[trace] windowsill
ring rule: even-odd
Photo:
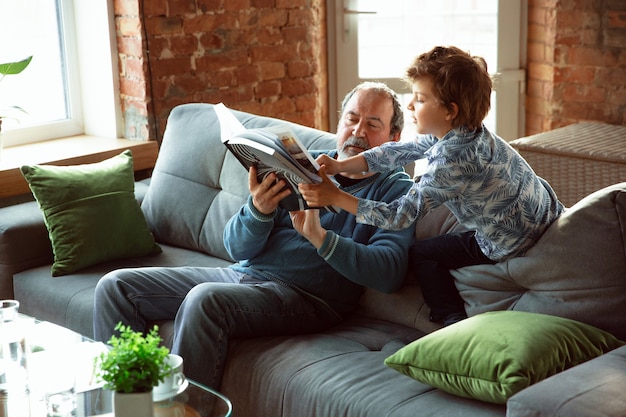
[[[146,170],[153,168],[158,154],[158,144],[154,141],[141,141],[125,139],[110,139],[83,135],[57,139],[36,143],[5,148],[1,150],[0,169],[0,198],[19,196],[31,193],[28,185],[21,173],[20,169],[21,165],[38,164],[63,165],[73,165],[98,162],[116,155],[129,148],[132,152],[135,172]]]

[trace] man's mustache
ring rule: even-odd
[[[351,147],[357,147],[366,150],[370,149],[369,143],[366,141],[362,139],[352,136],[351,135],[343,144],[341,150],[342,153],[345,152],[346,148]]]

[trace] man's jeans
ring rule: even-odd
[[[227,268],[157,268],[120,269],[105,275],[97,285],[95,296],[94,325],[94,339],[107,342],[113,333],[115,325],[120,321],[138,331],[147,331],[150,324],[155,321],[175,319],[175,329],[172,352],[183,356],[185,373],[188,377],[215,389],[219,389],[230,338],[248,338],[260,336],[300,334],[322,330],[338,322],[339,317],[321,304],[285,285],[272,281],[259,280]]]

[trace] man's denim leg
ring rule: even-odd
[[[181,303],[189,291],[197,284],[211,280],[217,282],[237,282],[241,274],[227,268],[195,268],[191,267],[173,268],[149,267],[151,268],[124,269],[113,271],[107,274],[99,281],[95,292],[94,315],[94,339],[105,342],[114,334],[114,327],[119,321],[137,331],[146,331],[149,323],[159,320],[174,320]]]
[[[185,359],[185,372],[187,376],[212,388],[219,389],[227,353],[229,340],[236,337],[244,338],[282,334],[300,334],[324,329],[337,322],[339,318],[295,290],[271,281],[256,281],[230,285],[207,283],[199,285],[190,291],[181,306],[176,318],[174,339],[172,352],[179,354]]]

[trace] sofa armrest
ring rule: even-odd
[[[571,417],[623,417],[626,410],[626,398],[623,393],[626,385],[626,345],[594,359],[555,375],[529,387],[512,396],[507,403],[507,417],[539,417],[548,416]]]
[[[149,187],[150,182],[150,178],[148,178],[135,182],[135,186],[134,190],[136,199],[140,205],[142,203],[145,196]]]
[[[42,214],[36,202],[33,201],[0,208],[0,298],[13,298],[13,274],[33,267],[47,264],[52,262],[53,256],[52,249]]]

